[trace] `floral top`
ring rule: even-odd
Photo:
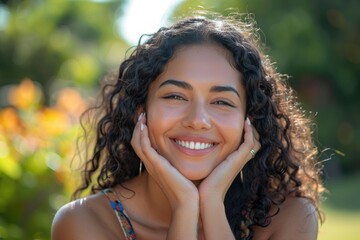
[[[135,233],[129,218],[126,213],[116,193],[114,192],[110,189],[105,189],[101,191],[107,196],[107,198],[110,200],[111,206],[116,214],[117,217],[119,221],[121,227],[126,238],[126,240],[135,240]]]

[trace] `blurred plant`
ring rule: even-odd
[[[0,85],[15,83],[20,79],[27,77],[34,79],[44,87],[45,100],[48,101],[48,94],[55,84],[60,85],[92,88],[103,75],[118,65],[119,59],[128,47],[127,43],[123,40],[116,29],[116,20],[121,14],[124,0],[112,1],[69,1],[47,0],[36,0],[16,1],[0,1]]]
[[[24,79],[19,85],[11,88],[8,95],[9,106],[0,110],[0,187],[1,191],[0,204],[0,239],[49,239],[51,221],[56,210],[68,200],[75,183],[71,175],[70,166],[75,150],[75,141],[79,128],[79,116],[86,107],[86,103],[76,90],[68,88],[59,90],[53,106],[44,106],[43,101],[43,93],[38,85],[29,79]]]

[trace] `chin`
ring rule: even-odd
[[[197,171],[180,171],[182,175],[188,179],[188,180],[193,181],[200,181],[206,178],[209,174],[209,173],[202,171],[201,172]]]

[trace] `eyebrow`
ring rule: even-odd
[[[170,79],[165,81],[160,84],[159,88],[165,85],[174,85],[179,87],[182,88],[186,89],[191,90],[193,89],[191,85],[189,83],[182,81]]]
[[[184,81],[170,79],[161,83],[159,87],[160,88],[165,85],[174,85],[184,89],[191,90],[194,88],[188,83]],[[240,95],[238,91],[234,88],[230,86],[214,86],[210,88],[210,92],[234,92],[240,99]]]
[[[240,98],[240,95],[238,91],[234,88],[230,86],[213,86],[212,88],[211,86],[210,92],[224,92],[228,91],[233,92]]]

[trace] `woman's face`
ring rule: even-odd
[[[245,115],[246,97],[244,88],[241,82],[241,74],[230,65],[230,53],[224,49],[213,44],[200,44],[183,47],[177,50],[174,56],[167,64],[163,73],[150,85],[146,107],[147,111],[147,122],[150,140],[153,147],[187,178],[191,180],[200,180],[206,178],[216,166],[220,163],[231,153],[239,147],[242,138]]]

